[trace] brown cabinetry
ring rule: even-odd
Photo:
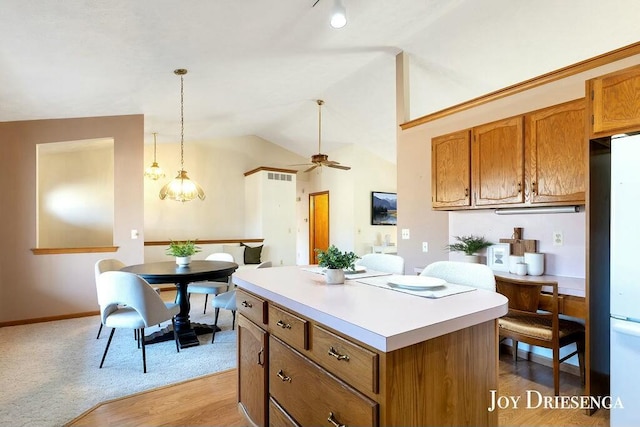
[[[587,93],[589,98],[591,121],[591,138],[610,136],[614,134],[640,131],[640,66],[635,66],[589,80],[587,84]]]
[[[256,426],[265,426],[267,421],[268,359],[268,337],[265,331],[240,314],[238,318],[237,332],[238,342],[238,400],[240,409],[249,420]]]
[[[586,172],[585,99],[578,99],[573,101],[510,118],[474,127],[471,131],[467,130],[432,138],[432,205],[434,209],[445,210],[503,207],[569,204],[585,204]],[[471,182],[470,190],[463,184]],[[470,131],[473,137],[469,145]]]
[[[531,203],[562,202],[584,203],[585,199],[586,175],[586,165],[585,160],[587,149],[585,134],[585,102],[583,98],[574,101],[543,109],[527,115],[526,139],[529,199]]]
[[[471,156],[470,131],[464,130],[432,139],[432,206],[441,208],[470,206],[471,202],[470,176],[471,168],[470,160]]]
[[[479,207],[488,205],[522,203],[524,199],[524,154],[523,131],[523,117],[520,116],[479,126],[473,129],[472,156],[472,186],[474,190],[474,205]]]

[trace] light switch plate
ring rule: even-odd
[[[422,242],[422,251],[426,253],[427,251],[428,253],[428,242]]]

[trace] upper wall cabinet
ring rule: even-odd
[[[470,182],[470,130],[465,130],[454,133],[433,138],[431,147],[432,155],[432,207],[437,208],[466,207],[470,206],[471,199]]]
[[[432,138],[432,205],[434,209],[447,210],[520,206],[571,204],[585,204],[586,172],[586,107],[584,98],[539,110],[523,115],[475,127],[471,131],[467,130]]]
[[[480,206],[503,204],[522,203],[524,199],[524,162],[523,125],[523,116],[511,118],[473,128],[472,157],[472,186],[474,193],[474,206]]]
[[[592,138],[608,136],[618,133],[623,133],[640,130],[640,66],[635,66],[587,81],[587,92],[590,103],[591,125],[590,129]]]
[[[529,181],[527,185],[530,203],[561,202],[584,203],[586,182],[585,169],[586,142],[585,133],[585,102],[583,98],[573,101],[534,112],[527,115],[526,138],[527,165]]]

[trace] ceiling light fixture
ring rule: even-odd
[[[346,10],[341,0],[335,0],[334,6],[332,10],[330,25],[334,28],[338,29],[344,27],[347,22],[346,14]]]
[[[180,76],[181,86],[181,142],[180,146],[181,150],[181,168],[177,176],[173,180],[161,188],[159,196],[162,201],[166,198],[182,202],[190,201],[197,198],[204,200],[205,196],[203,189],[194,181],[190,180],[183,166],[184,162],[184,99],[183,76],[188,73],[186,69],[175,69],[174,73]]]
[[[334,0],[334,4],[331,13],[331,18],[330,23],[331,27],[338,29],[344,27],[347,22],[346,14],[346,10],[341,0]],[[316,0],[312,6],[313,8],[317,5],[320,0]]]
[[[152,165],[145,170],[144,176],[153,180],[157,180],[165,177],[165,173],[159,166],[156,160],[156,137],[157,133],[155,132],[153,133],[154,141],[154,146],[153,150],[154,156]]]

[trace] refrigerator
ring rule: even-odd
[[[610,412],[610,427],[640,426],[640,249],[640,135],[612,137],[611,146],[611,227],[610,272],[610,394],[613,402],[619,396],[624,408],[612,408]]]

